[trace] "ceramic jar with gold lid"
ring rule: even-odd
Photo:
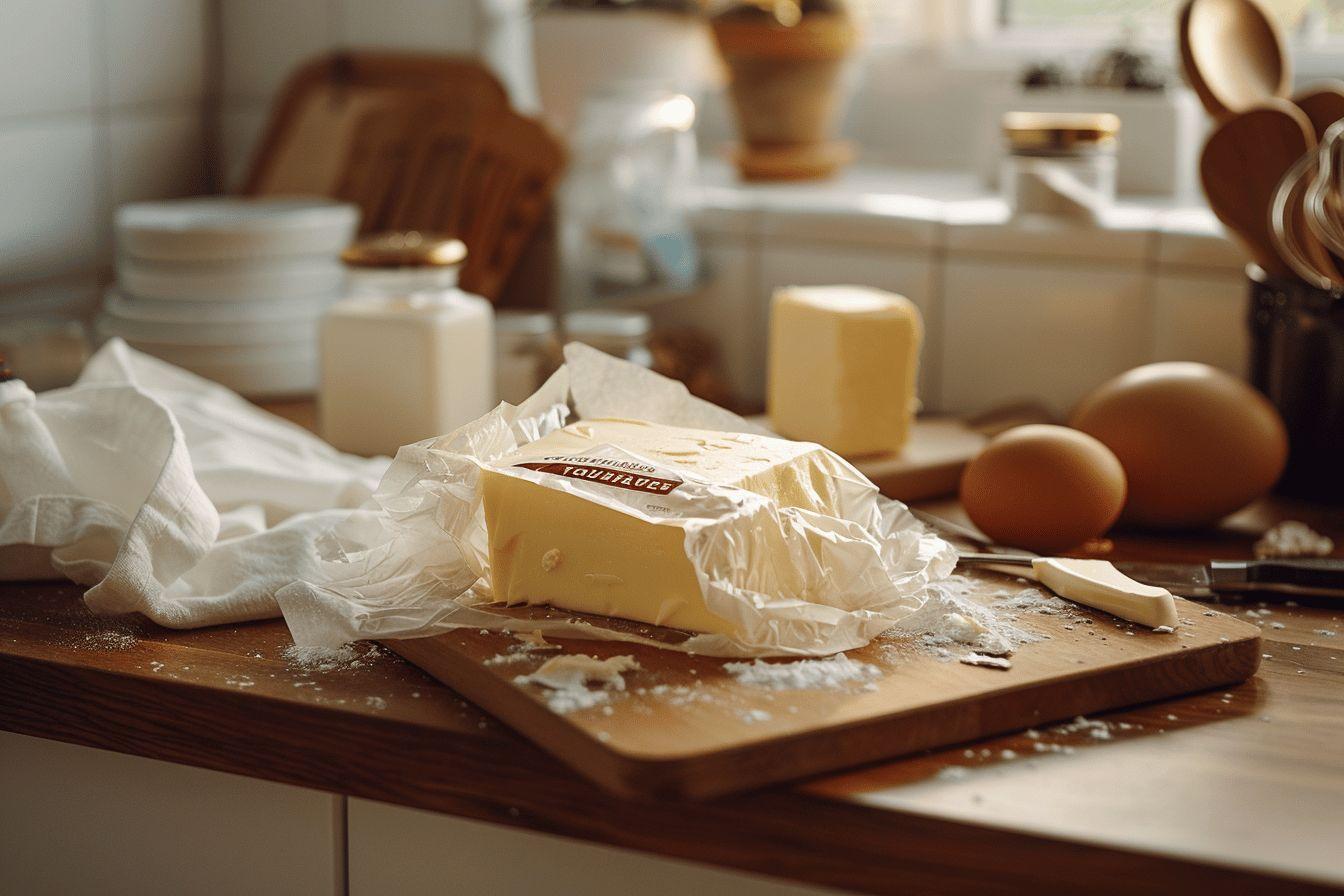
[[[322,435],[337,448],[357,454],[394,454],[400,446],[444,434],[486,413],[495,403],[493,308],[485,299],[459,290],[456,279],[468,252],[463,242],[447,236],[409,232],[374,235],[357,241],[341,255],[350,277],[346,298],[330,307],[321,328],[319,417]]]

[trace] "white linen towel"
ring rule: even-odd
[[[259,409],[226,388],[134,350],[116,338],[97,351],[74,386],[35,395],[21,380],[0,383],[0,580],[66,577],[90,587],[84,600],[96,614],[139,612],[166,627],[187,628],[279,616],[274,591],[316,571],[314,540],[369,498],[390,461],[386,458],[365,459],[342,454],[302,428]]]

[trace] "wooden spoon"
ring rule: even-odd
[[[1279,183],[1290,168],[1306,153],[1314,149],[1316,141],[1307,115],[1287,100],[1271,99],[1252,109],[1233,116],[1216,128],[1205,143],[1200,162],[1201,183],[1213,213],[1245,244],[1255,262],[1271,276],[1292,277],[1295,273],[1278,252],[1270,222],[1270,211]]]
[[[1179,15],[1179,44],[1182,66],[1186,78],[1211,116],[1220,121],[1271,98],[1287,96],[1291,86],[1291,71],[1283,35],[1273,20],[1255,0],[1187,0]]]
[[[1344,118],[1344,81],[1336,80],[1315,83],[1295,96],[1293,100],[1309,117],[1315,130],[1318,141],[1324,140],[1325,133],[1334,123]]]

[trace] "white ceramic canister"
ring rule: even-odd
[[[495,403],[493,311],[489,302],[456,287],[456,274],[466,257],[466,248],[459,240],[411,232],[379,235],[357,241],[342,256],[350,270],[349,296],[330,307],[321,324],[319,418],[322,436],[341,450],[364,455],[393,454],[401,446],[444,434],[487,412]]]

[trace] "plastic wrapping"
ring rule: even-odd
[[[636,642],[714,656],[826,655],[860,646],[920,608],[927,584],[950,575],[957,559],[951,546],[927,531],[899,503],[886,499],[847,462],[827,453],[823,458],[836,516],[779,504],[755,492],[702,480],[682,468],[673,472],[682,483],[650,508],[647,494],[498,462],[507,455],[565,425],[572,405],[580,419],[627,418],[683,427],[764,434],[760,427],[689,395],[680,384],[580,345],[569,345],[565,366],[519,408],[505,404],[449,435],[402,448],[369,505],[342,524],[320,545],[322,581],[294,583],[276,596],[298,645],[333,646],[350,640],[424,637],[463,627]],[[485,470],[523,478],[659,525],[679,526],[708,610],[728,623],[723,634],[690,633],[630,621],[539,606],[503,607],[490,592],[488,540],[480,488]],[[584,455],[661,465],[615,446],[603,445]]]

